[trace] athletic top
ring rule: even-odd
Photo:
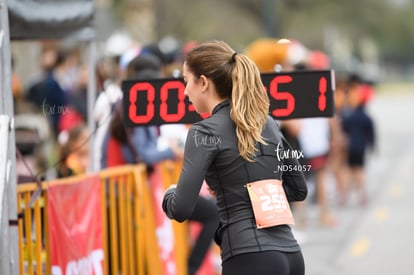
[[[162,206],[168,217],[181,222],[189,218],[194,208],[195,203],[204,179],[210,188],[215,192],[220,219],[219,227],[216,232],[215,241],[221,248],[221,256],[223,261],[235,255],[244,253],[274,250],[289,252],[295,252],[301,250],[292,233],[289,225],[282,225],[261,229],[257,229],[246,185],[247,183],[264,179],[282,179],[288,201],[295,201],[304,200],[307,194],[307,189],[303,174],[296,169],[282,174],[278,166],[282,164],[284,154],[277,154],[279,148],[287,145],[275,121],[269,117],[262,134],[268,145],[258,144],[256,157],[254,162],[247,161],[239,155],[235,125],[229,116],[230,102],[226,100],[217,105],[209,118],[193,124],[189,131],[185,145],[185,158],[177,187],[166,191]],[[284,159],[284,165],[299,165],[298,160],[294,159]]]

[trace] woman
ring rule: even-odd
[[[109,132],[106,141],[107,147],[103,165],[114,166],[129,163],[135,163],[138,161],[145,164],[149,169],[149,181],[152,182],[152,172],[154,167],[160,162],[165,160],[182,159],[183,155],[183,149],[178,141],[171,140],[171,144],[163,149],[159,149],[158,144],[159,139],[157,126],[146,126],[131,128],[126,128],[122,122],[123,118],[122,116],[123,112],[121,102],[115,106],[115,111],[109,126]],[[199,222],[200,226],[199,233],[192,244],[190,252],[188,256],[188,275],[193,275],[199,270],[210,248],[218,222],[218,213],[213,200],[198,195],[194,210],[188,220]],[[160,78],[161,64],[157,57],[151,54],[144,55],[140,55],[131,60],[127,67],[127,78],[138,80]],[[151,186],[153,192],[158,191],[155,187]],[[158,198],[158,194],[154,197]]]
[[[185,146],[185,156],[182,170],[178,184],[168,189],[164,195],[163,208],[169,218],[182,222],[190,217],[204,178],[216,197],[220,218],[220,224],[214,239],[221,248],[222,268],[222,275],[243,274],[259,274],[304,275],[304,260],[299,246],[292,233],[289,225],[283,224],[275,226],[261,227],[258,223],[258,215],[254,215],[253,204],[247,187],[256,182],[270,181],[275,183],[283,179],[283,188],[288,201],[304,200],[307,194],[307,190],[303,174],[293,167],[299,164],[295,158],[288,158],[287,154],[280,152],[281,146],[288,146],[274,120],[268,116],[269,99],[261,80],[259,71],[253,62],[245,55],[236,53],[225,42],[215,41],[201,44],[187,54],[183,68],[183,74],[186,85],[185,93],[189,98],[198,113],[211,113],[209,118],[195,124],[190,128]],[[284,173],[282,167],[290,167]],[[276,207],[265,202],[267,206]]]

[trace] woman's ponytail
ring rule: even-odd
[[[261,134],[267,119],[269,107],[269,99],[261,80],[260,73],[255,64],[246,56],[242,54],[233,54],[232,58],[234,62],[234,68],[232,74],[232,81],[233,85],[232,90],[230,115],[236,126],[236,132],[238,139],[238,148],[241,156],[248,161],[254,161],[257,141],[266,145],[266,143]]]

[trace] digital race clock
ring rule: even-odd
[[[309,117],[329,117],[334,115],[333,92],[335,88],[334,77],[334,73],[331,69],[326,71],[301,71],[261,74],[262,81],[269,96],[270,102],[269,114],[276,119],[302,118]],[[154,125],[158,125],[176,123],[194,123],[208,116],[210,114],[204,114],[200,115],[196,113],[194,107],[188,100],[184,94],[185,86],[183,79],[177,78],[170,78],[166,79],[136,80],[122,81],[123,99],[124,121],[127,126]]]

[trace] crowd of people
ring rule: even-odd
[[[182,160],[189,125],[147,126],[128,128],[123,125],[122,97],[121,82],[125,80],[147,79],[182,76],[182,66],[187,53],[199,44],[196,40],[181,44],[171,38],[143,46],[124,34],[117,33],[109,38],[96,65],[96,82],[99,91],[93,113],[87,113],[86,98],[88,75],[87,68],[79,47],[65,48],[56,43],[43,43],[39,62],[40,74],[25,82],[13,74],[13,93],[15,101],[16,123],[16,144],[21,156],[17,158],[19,182],[24,182],[70,176],[130,163],[146,163],[151,174],[151,167],[163,160]],[[311,165],[311,170],[305,173],[306,183],[309,190],[308,198],[304,201],[290,203],[296,219],[295,233],[306,232],[307,218],[307,205],[311,203],[318,206],[320,225],[333,228],[338,222],[332,209],[332,202],[342,206],[348,205],[355,191],[359,206],[365,206],[370,199],[365,187],[364,173],[367,151],[375,148],[375,123],[365,108],[374,94],[372,84],[366,82],[357,72],[336,72],[336,87],[334,92],[335,116],[330,118],[306,118],[277,121],[286,139],[294,149],[304,153],[300,163]],[[331,69],[328,56],[320,51],[311,51],[297,41],[279,41],[275,39],[260,39],[239,50],[251,59],[262,73],[278,71]],[[219,221],[214,199],[198,195],[194,212],[190,219],[203,222],[204,229],[189,261],[190,274],[195,274],[211,242]],[[335,202],[330,201],[328,186],[334,178],[335,192]],[[88,116],[93,116],[97,128],[91,132],[86,125]],[[91,153],[88,145],[91,136],[95,142]],[[26,119],[16,119],[29,115],[33,123],[27,123]]]

